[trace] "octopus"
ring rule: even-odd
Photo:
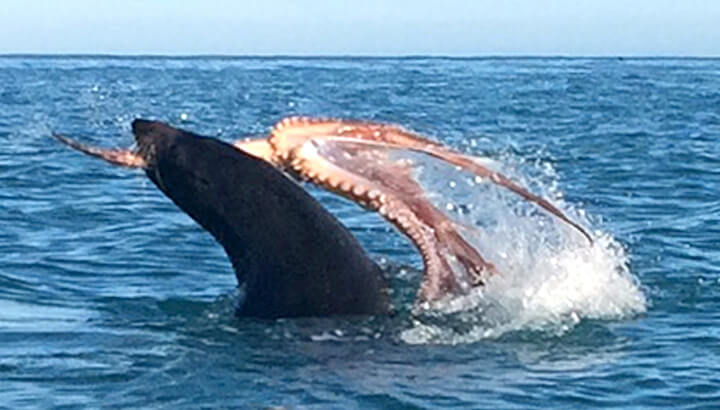
[[[509,191],[534,204],[573,228],[592,245],[593,238],[581,225],[571,219],[546,199],[534,194],[508,177],[483,165],[479,159],[396,125],[366,121],[330,118],[296,117],[284,118],[272,128],[268,136],[237,139],[232,145],[243,152],[270,164],[293,178],[312,183],[378,213],[411,241],[421,255],[424,268],[423,277],[418,296],[419,301],[436,301],[450,294],[457,294],[482,285],[493,275],[501,274],[492,262],[485,259],[461,234],[461,227],[430,201],[428,195],[415,178],[413,165],[409,159],[396,158],[399,152],[419,153],[444,162]],[[74,148],[117,165],[134,168],[147,168],[148,153],[137,153],[127,150],[109,150],[91,147],[56,134],[58,139]]]

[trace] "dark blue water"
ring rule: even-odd
[[[34,58],[0,57],[0,407],[202,407],[399,408],[660,407],[707,408],[720,406],[720,83],[720,60],[510,59],[274,59]],[[508,275],[488,284],[488,289],[433,312],[411,312],[422,265],[412,246],[379,218],[350,203],[309,187],[322,203],[348,225],[392,279],[399,314],[392,318],[258,320],[235,317],[236,295],[234,274],[220,247],[155,188],[141,173],[115,168],[67,149],[49,137],[56,130],[101,146],[130,146],[130,120],[146,116],[227,140],[266,131],[276,121],[289,114],[352,117],[399,123],[467,152],[498,161],[531,188],[550,197],[592,230],[598,244],[590,250],[566,232],[544,234],[543,218],[527,226],[525,217],[499,216],[494,241],[484,241],[484,252],[507,256]],[[479,204],[505,208],[497,199],[477,197]],[[554,234],[565,238],[561,247],[550,244]]]

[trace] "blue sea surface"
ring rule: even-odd
[[[720,59],[413,58],[268,58],[42,57],[0,57],[0,407],[15,408],[265,408],[527,408],[638,407],[720,408]],[[102,147],[130,147],[130,122],[137,117],[158,119],[186,129],[230,141],[245,135],[266,133],[275,122],[288,115],[346,117],[397,123],[468,153],[502,163],[528,187],[547,196],[593,231],[597,245],[557,250],[549,245],[532,258],[519,251],[533,248],[523,217],[500,219],[505,241],[485,241],[486,251],[506,255],[515,276],[492,278],[487,289],[436,314],[412,308],[423,265],[412,245],[380,218],[347,201],[307,185],[308,190],[348,226],[391,279],[397,313],[394,317],[261,320],[235,316],[238,299],[235,275],[221,247],[159,191],[141,172],[118,168],[68,149],[49,137],[56,131]]]

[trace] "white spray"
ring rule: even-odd
[[[434,303],[414,316],[412,326],[401,334],[401,338],[407,343],[465,343],[487,338],[494,338],[513,331],[533,330],[562,335],[584,319],[619,319],[631,317],[645,311],[647,302],[638,281],[629,271],[627,253],[611,235],[598,231],[593,232],[595,244],[591,246],[578,232],[549,214],[502,188],[421,154],[408,154],[416,165],[416,177],[426,190],[434,204],[460,225],[463,236],[488,260],[495,264],[499,274],[488,279],[486,285],[465,295]],[[501,167],[496,161],[481,159],[483,165],[502,172],[550,200],[575,221],[586,227],[591,225],[585,213],[564,203],[556,186],[554,170],[547,164],[535,169],[541,174],[536,178],[523,177],[517,170],[523,164],[512,157],[502,162],[516,165]]]

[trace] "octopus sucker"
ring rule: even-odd
[[[325,185],[329,187],[334,190],[338,190],[337,189],[340,184],[340,180],[336,178],[332,177],[328,177],[326,181],[325,180]]]
[[[313,180],[313,184],[314,182],[317,186],[318,185],[330,188],[328,187],[330,187],[328,180],[329,176],[325,174],[319,173],[318,173],[316,177]]]
[[[477,280],[478,272],[495,273],[493,265],[487,262],[462,238],[455,223],[431,203],[411,172],[413,164],[411,160],[390,158],[389,153],[399,150],[422,153],[443,161],[459,169],[474,174],[475,181],[494,183],[537,205],[569,225],[585,237],[592,246],[593,240],[586,230],[545,199],[533,194],[504,175],[481,165],[477,159],[463,154],[432,140],[395,125],[344,119],[294,116],[283,119],[274,126],[263,149],[272,150],[271,155],[263,152],[262,159],[270,158],[273,165],[282,169],[289,169],[323,187],[376,211],[408,237],[420,252],[425,266],[424,279],[420,293],[423,298],[434,299],[443,295],[438,289],[462,289],[465,283],[483,282]],[[241,150],[251,150],[253,142],[240,140],[234,145]],[[465,272],[453,272],[453,265],[461,265]]]
[[[377,189],[373,189],[369,191],[368,190],[367,196],[369,199],[374,200],[379,198],[381,194],[380,191],[376,190]]]
[[[407,218],[403,216],[399,216],[397,220],[397,224],[406,231],[410,226],[410,224]]]
[[[366,188],[360,185],[356,185],[352,190],[353,195],[358,198],[362,197],[362,195],[366,192],[367,192]]]
[[[383,205],[378,208],[378,212],[383,216],[388,216],[388,207],[387,205]]]

